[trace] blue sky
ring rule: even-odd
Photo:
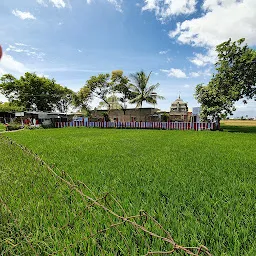
[[[126,75],[143,69],[147,72],[153,71],[151,83],[160,83],[159,94],[164,96],[165,100],[159,101],[158,107],[163,110],[169,110],[171,102],[175,100],[181,92],[182,99],[188,102],[189,107],[198,106],[193,96],[195,86],[200,83],[207,83],[211,77],[214,67],[216,56],[214,49],[216,45],[230,38],[234,40],[245,37],[251,47],[256,47],[256,0],[116,0],[1,0],[0,5],[0,43],[4,49],[4,55],[0,63],[0,74],[11,73],[18,77],[27,71],[33,72],[53,78],[59,83],[72,89],[78,91],[92,75],[109,72],[118,69],[122,69]],[[247,115],[256,117],[256,105],[254,101],[250,101],[246,106],[238,102],[236,116]],[[0,95],[0,101],[5,99]],[[92,104],[97,106],[97,101]]]

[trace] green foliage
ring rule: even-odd
[[[45,77],[38,77],[35,73],[31,73],[27,72],[24,76],[21,76],[18,80],[13,76],[9,74],[3,75],[0,80],[0,91],[9,101],[13,105],[21,107],[26,110],[47,111],[51,111],[57,109],[65,111],[72,101],[73,95],[74,94],[71,90],[61,86],[56,83],[54,79],[51,80]]]
[[[121,109],[121,105],[119,103],[119,98],[115,95],[111,95],[113,96],[107,97],[107,103],[108,101],[110,105],[110,109]],[[101,101],[98,106],[98,109],[103,109],[108,108],[108,105],[103,101]]]
[[[203,117],[207,117],[207,115],[211,115],[215,117],[219,117],[223,114],[231,114],[235,110],[234,103],[239,100],[244,99],[244,103],[246,103],[246,99],[256,99],[256,52],[254,49],[250,49],[247,44],[244,44],[245,39],[241,39],[232,43],[231,39],[215,47],[218,54],[218,60],[215,65],[217,72],[212,78],[208,85],[204,86],[201,84],[197,86],[195,96],[199,103],[201,104]]]
[[[161,115],[161,120],[162,122],[166,122],[169,121],[170,117],[168,113],[165,113]]]
[[[91,188],[93,193],[97,195],[109,192],[117,198],[128,215],[132,215],[143,209],[158,220],[172,235],[177,243],[188,246],[195,246],[202,244],[208,247],[213,255],[222,255],[247,256],[256,255],[256,235],[255,196],[256,192],[255,133],[173,131],[151,130],[115,130],[109,129],[68,128],[32,131],[22,131],[7,135],[42,156],[47,163],[67,172],[72,179],[81,181]],[[24,230],[36,248],[39,255],[48,255],[74,242],[75,247],[68,246],[63,255],[145,255],[144,247],[147,241],[154,250],[169,250],[168,246],[153,240],[132,239],[135,232],[127,223],[121,230],[123,237],[114,229],[110,230],[93,240],[82,238],[91,236],[89,227],[92,227],[92,233],[107,226],[109,216],[90,207],[87,211],[80,199],[59,182],[41,165],[12,145],[0,143],[0,195],[8,204],[17,219],[17,226],[4,210],[4,222],[0,222],[0,234],[6,242],[0,244],[12,250],[19,250],[16,255],[28,251],[27,255],[32,255],[31,250],[25,241],[7,231],[3,232],[7,228],[18,233],[16,226]],[[13,246],[5,239],[10,236],[14,238]],[[102,252],[102,247],[108,250]],[[131,248],[130,253],[126,248]]]
[[[23,128],[20,123],[10,122],[12,123],[10,123],[6,126],[6,130],[9,131],[18,130]]]
[[[77,94],[74,100],[76,108],[77,107],[79,107],[82,112],[90,113],[90,105],[89,105],[93,98],[91,92],[90,88],[87,86],[85,86],[81,88]]]
[[[134,84],[131,85],[132,97],[132,98],[129,103],[136,103],[138,107],[142,107],[143,102],[149,103],[154,105],[157,104],[157,99],[164,99],[164,97],[157,95],[155,91],[159,86],[159,84],[148,86],[148,83],[152,72],[148,75],[143,71],[141,71],[131,75]]]
[[[109,102],[108,101],[108,97],[112,90],[112,84],[110,80],[110,75],[108,74],[100,74],[97,76],[93,76],[87,81],[85,86],[81,88],[79,92],[78,91],[77,105],[84,109],[88,109],[89,108],[89,104],[92,100],[95,97],[103,101],[107,106],[108,110],[109,110],[111,106]]]
[[[44,127],[42,126],[26,125],[25,124],[24,129],[29,130],[33,130],[44,129]]]
[[[23,111],[23,108],[15,105],[13,104],[8,103],[10,102],[0,102],[0,112],[12,112],[19,111]]]
[[[148,87],[148,81],[150,77],[151,73],[148,76],[142,71],[132,75],[135,84],[132,84],[128,77],[123,75],[123,70],[116,70],[112,72],[111,79],[109,74],[100,74],[97,76],[93,76],[87,81],[85,86],[81,88],[77,95],[76,102],[76,106],[80,107],[81,109],[88,110],[90,109],[90,103],[95,97],[101,100],[99,107],[107,107],[108,110],[113,109],[117,109],[121,108],[125,114],[127,107],[128,103],[136,103],[138,107],[142,107],[142,103],[145,102],[152,104],[156,104],[158,99],[163,99],[163,97],[156,94],[155,91],[159,86],[159,84],[153,85]]]
[[[102,113],[102,115],[104,119],[104,121],[109,122],[110,120],[108,113]]]
[[[52,123],[48,124],[42,124],[41,127],[45,129],[55,128],[55,125]]]
[[[123,76],[123,71],[119,70],[115,71],[112,71],[112,77],[111,77],[113,84],[113,91],[119,95],[119,98],[118,98],[120,106],[124,113],[124,116],[127,108],[127,104],[129,100],[130,100],[135,96],[132,92],[131,90],[132,84],[131,86],[130,81],[127,76]]]
[[[66,88],[68,87],[64,87],[59,91],[60,95],[60,99],[56,104],[56,109],[62,113],[67,113],[69,108],[74,105],[75,105],[75,102],[76,96],[75,92],[70,89]]]

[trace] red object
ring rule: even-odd
[[[1,45],[0,46],[0,60],[2,58],[3,52]]]

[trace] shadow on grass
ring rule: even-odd
[[[221,127],[221,131],[222,130],[225,132],[230,132],[247,133],[256,133],[256,126],[239,126],[227,125],[223,125],[222,123]]]

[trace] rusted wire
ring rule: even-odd
[[[185,247],[177,244],[174,240],[170,233],[155,219],[147,213],[145,211],[141,211],[139,215],[132,216],[128,217],[120,203],[112,196],[110,196],[123,212],[124,216],[122,216],[103,204],[99,202],[102,198],[97,198],[90,188],[81,181],[77,181],[78,186],[73,180],[70,175],[63,171],[61,171],[56,167],[52,167],[36,154],[22,145],[18,144],[7,137],[11,144],[13,144],[19,147],[26,153],[30,155],[35,159],[42,165],[54,176],[69,187],[70,190],[75,192],[80,195],[84,203],[92,202],[84,209],[88,209],[91,207],[96,206],[104,210],[108,215],[120,220],[120,222],[110,224],[108,228],[100,230],[93,234],[92,230],[90,230],[91,235],[82,239],[87,240],[92,238],[111,229],[117,229],[119,235],[121,231],[116,228],[127,223],[134,227],[138,231],[142,231],[143,233],[167,243],[171,245],[172,249],[169,251],[158,251],[154,252],[148,251],[146,255],[162,254],[163,255],[173,254],[173,253],[182,251],[188,255],[197,256],[202,254],[204,255],[211,256],[210,252],[205,246],[195,247]],[[165,233],[166,237],[155,233],[149,230],[142,225],[138,224],[135,220],[136,218],[140,218],[143,217],[147,217],[155,223],[157,227]],[[95,198],[95,199],[89,196],[79,189],[79,184],[86,188]],[[54,255],[64,251],[69,247],[73,247],[75,244],[71,244],[50,255]],[[35,252],[35,250],[29,240],[27,241],[30,245],[32,250]],[[195,253],[191,250],[196,250],[197,252]],[[60,175],[56,172],[57,171],[62,174]],[[64,178],[68,177],[70,181]],[[96,217],[91,213],[93,218]],[[102,197],[106,199],[106,195]],[[88,225],[89,226],[88,222],[85,220]]]

